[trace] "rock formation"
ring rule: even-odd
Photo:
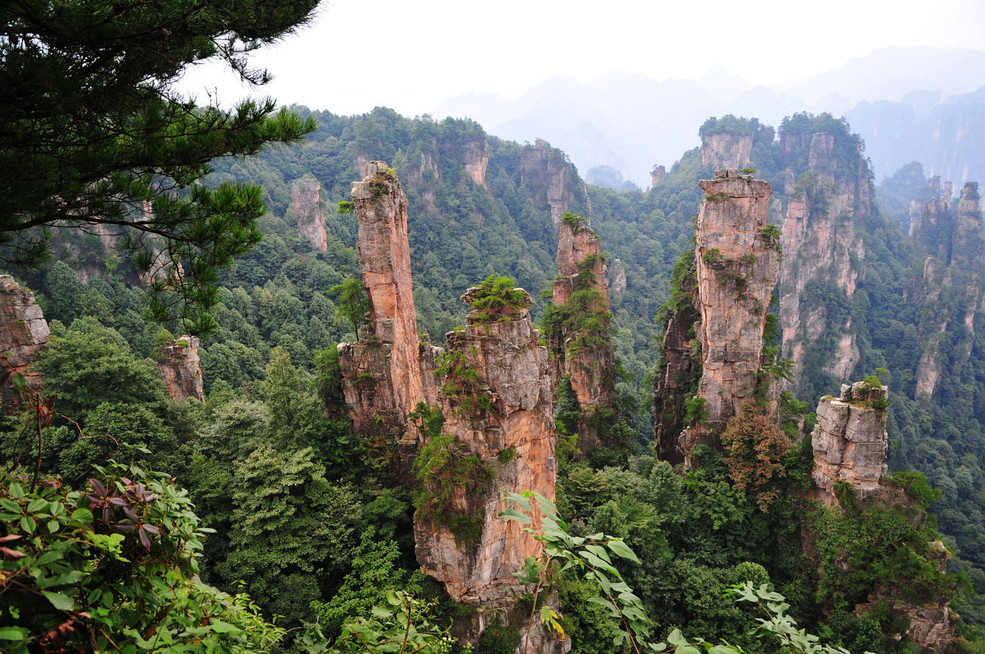
[[[36,388],[40,381],[36,373],[28,373],[27,368],[35,359],[37,352],[45,348],[49,337],[49,329],[40,307],[36,304],[33,293],[20,287],[11,275],[0,275],[0,353],[9,352],[5,365],[0,364],[0,373],[13,372],[23,374],[30,385]],[[0,405],[8,407],[15,401],[15,394],[8,380],[0,389]]]
[[[864,381],[842,386],[840,399],[825,395],[819,402],[816,413],[817,423],[812,435],[814,458],[813,478],[816,486],[815,498],[827,504],[834,504],[837,500],[833,488],[837,482],[849,483],[859,498],[879,491],[879,481],[887,472],[886,460],[888,441],[886,422],[888,403],[888,387],[879,384]]]
[[[613,262],[612,269],[612,283],[610,288],[612,292],[613,299],[617,301],[627,291],[627,279],[626,266],[620,259],[616,258]]]
[[[524,531],[518,523],[497,518],[503,508],[502,493],[532,490],[554,500],[556,474],[553,405],[546,350],[540,346],[529,315],[530,297],[521,289],[515,289],[506,305],[482,308],[483,287],[470,289],[462,298],[474,309],[467,315],[465,331],[448,333],[447,350],[441,368],[442,391],[438,400],[444,419],[440,452],[444,462],[441,470],[432,470],[422,479],[424,499],[414,518],[417,558],[424,572],[443,582],[452,600],[479,608],[465,637],[472,640],[493,620],[511,620],[522,630],[527,628],[526,617],[512,615],[525,589],[512,574],[522,568],[527,556],[538,556],[543,546]],[[542,644],[534,651],[563,653],[571,644],[547,639],[539,622],[533,640]],[[431,466],[426,444],[418,466]],[[461,479],[454,478],[454,470],[461,471]]]
[[[534,147],[526,147],[523,151],[520,164],[521,180],[533,193],[535,203],[539,209],[548,209],[555,227],[560,225],[561,215],[567,212],[580,212],[590,215],[589,199],[583,183],[581,183],[576,170],[561,151],[553,148],[542,139],[537,139]]]
[[[740,169],[746,167],[751,161],[754,135],[750,133],[719,132],[707,134],[702,137],[702,165],[717,168],[733,168]]]
[[[158,355],[158,367],[172,400],[181,401],[190,398],[204,402],[203,381],[198,352],[199,348],[199,338],[192,336],[181,336],[159,347]]]
[[[551,375],[555,388],[564,376],[569,379],[580,410],[578,425],[578,447],[583,453],[598,446],[611,413],[614,385],[614,352],[609,332],[611,314],[609,310],[606,259],[600,254],[599,240],[584,218],[568,213],[563,215],[559,230],[557,261],[559,271],[553,285],[553,310],[557,320],[547,335],[551,358]]]
[[[780,287],[780,312],[784,358],[792,360],[794,376],[800,379],[807,359],[812,356],[820,361],[820,371],[836,380],[848,379],[860,358],[857,330],[850,309],[865,253],[861,237],[855,230],[855,222],[866,218],[871,212],[871,189],[867,165],[861,154],[861,143],[842,126],[837,132],[807,130],[802,132],[781,134],[782,155],[787,161],[785,189],[788,196],[781,241],[783,256]],[[810,394],[814,390],[801,388],[802,394]],[[800,167],[806,159],[806,169]]]
[[[905,293],[906,301],[922,308],[918,332],[923,350],[916,371],[914,399],[929,400],[938,388],[944,368],[958,375],[971,354],[975,335],[975,321],[982,292],[983,267],[982,254],[985,249],[977,184],[965,184],[955,212],[950,201],[950,184],[946,185],[942,196],[938,178],[930,181],[931,198],[923,203],[914,202],[911,206],[911,231],[921,252],[926,253],[921,274],[914,278]],[[953,345],[942,352],[941,345],[946,341]],[[942,299],[949,296],[953,299],[949,302]]]
[[[697,215],[695,260],[698,307],[701,319],[696,335],[701,347],[702,374],[696,395],[703,418],[691,425],[682,436],[681,446],[686,457],[698,443],[717,445],[717,433],[736,412],[741,401],[752,397],[756,387],[763,346],[763,335],[768,309],[779,274],[779,235],[775,227],[768,225],[767,218],[771,188],[767,182],[739,174],[734,168],[717,171],[714,179],[699,182],[706,195]]]
[[[654,166],[650,173],[651,177],[651,188],[656,186],[661,183],[665,180],[667,175],[665,166],[659,164]]]
[[[464,159],[464,166],[466,171],[472,179],[475,184],[481,186],[485,186],[485,175],[488,167],[490,156],[490,147],[485,139],[469,141],[465,146]]]
[[[373,161],[366,165],[364,180],[353,183],[352,194],[359,224],[357,248],[363,282],[371,304],[367,322],[361,327],[357,343],[340,343],[338,348],[344,398],[350,408],[354,431],[370,437],[371,442],[380,447],[393,448],[407,435],[407,417],[421,401],[434,402],[435,395],[425,395],[425,390],[435,394],[437,385],[432,381],[434,355],[429,344],[423,347],[419,341],[411,282],[410,257],[407,233],[407,201],[400,184],[385,163]]]
[[[327,239],[324,216],[320,196],[321,187],[318,180],[310,176],[306,176],[294,181],[291,187],[292,209],[297,221],[298,235],[318,250],[323,252],[327,251]]]

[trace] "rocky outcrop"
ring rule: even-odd
[[[879,480],[887,473],[886,459],[888,443],[886,424],[888,402],[888,388],[870,380],[842,386],[840,399],[828,396],[821,399],[816,410],[817,423],[812,435],[814,458],[813,478],[816,486],[815,498],[827,504],[836,504],[835,483],[849,483],[858,497],[870,495],[880,490]]]
[[[465,635],[472,642],[486,625],[495,620],[510,620],[518,599],[527,591],[513,574],[522,568],[527,556],[538,557],[543,547],[517,523],[500,519],[504,491],[536,491],[554,500],[556,475],[553,405],[546,350],[538,344],[538,332],[533,328],[529,314],[530,298],[519,288],[505,307],[479,308],[476,304],[485,291],[472,287],[463,298],[474,309],[467,315],[465,331],[448,333],[447,352],[442,361],[442,390],[438,401],[444,419],[439,456],[444,458],[444,467],[422,478],[424,498],[415,516],[416,553],[423,572],[440,580],[453,600],[479,609]],[[566,642],[546,639],[542,633],[533,640],[545,643],[537,652],[567,652]],[[426,444],[418,466],[432,466]],[[463,469],[467,468],[458,480],[450,471]],[[527,629],[525,618],[516,626]],[[540,622],[533,628],[541,633]]]
[[[923,349],[916,371],[914,399],[925,401],[930,399],[938,389],[944,369],[957,376],[971,355],[975,336],[975,321],[982,294],[983,265],[982,254],[985,249],[976,183],[965,184],[955,211],[950,200],[950,185],[945,185],[945,191],[941,195],[939,180],[933,177],[930,182],[931,198],[925,202],[911,204],[911,231],[920,251],[927,254],[920,274],[913,279],[905,292],[905,300],[921,308],[918,330],[920,344]],[[944,342],[951,344],[942,351]]]
[[[628,284],[627,277],[626,266],[620,259],[615,258],[611,269],[612,281],[610,288],[613,298],[617,300],[626,292]]]
[[[751,161],[754,135],[750,133],[719,132],[707,134],[702,137],[702,165],[717,168],[745,168]]]
[[[656,453],[659,460],[676,464],[684,462],[684,454],[679,442],[682,432],[686,426],[687,402],[694,399],[701,374],[700,362],[701,348],[696,333],[700,326],[694,258],[693,251],[686,254],[687,270],[671,293],[678,297],[665,329],[654,396],[654,412]]]
[[[489,162],[490,156],[490,148],[487,142],[483,139],[470,141],[465,145],[464,158],[464,166],[466,171],[476,185],[485,186],[485,177]]]
[[[563,215],[559,229],[557,260],[559,271],[553,285],[552,301],[555,319],[549,328],[548,343],[551,356],[551,376],[555,387],[566,376],[569,380],[580,410],[578,425],[578,447],[583,453],[598,446],[611,419],[614,384],[614,351],[609,331],[611,316],[609,309],[606,260],[600,252],[599,240],[583,217],[568,213]]]
[[[788,162],[785,189],[788,196],[781,237],[783,256],[780,286],[780,312],[783,356],[791,360],[795,378],[801,378],[807,358],[820,360],[819,371],[836,380],[848,379],[859,361],[858,328],[849,309],[856,289],[865,253],[861,235],[855,231],[856,221],[867,219],[871,211],[871,189],[867,165],[861,154],[861,144],[842,124],[841,131],[807,131],[781,134],[782,153]],[[801,387],[802,395],[811,395],[815,389]]]
[[[530,189],[537,208],[549,210],[555,228],[559,227],[562,214],[569,212],[581,212],[589,216],[590,212],[588,196],[583,183],[579,179],[577,171],[562,152],[552,147],[545,140],[537,139],[534,146],[524,148],[520,161],[521,182]]]
[[[310,176],[306,176],[300,179],[295,180],[291,187],[292,209],[297,221],[297,228],[299,237],[311,244],[315,249],[323,252],[327,251],[327,237],[325,227],[325,222],[320,195],[321,186],[318,180]]]
[[[359,225],[357,248],[363,281],[370,303],[367,321],[360,329],[358,343],[340,343],[338,347],[343,392],[356,432],[366,435],[375,446],[393,449],[406,437],[413,441],[416,437],[407,430],[407,417],[421,401],[434,401],[435,396],[425,395],[425,388],[434,393],[437,387],[432,380],[434,355],[429,344],[422,345],[419,340],[411,282],[410,255],[407,234],[407,201],[399,182],[385,163],[373,161],[366,165],[364,180],[353,183],[352,194]]]
[[[27,368],[35,359],[38,352],[47,346],[49,335],[49,329],[40,307],[36,304],[33,293],[20,287],[11,275],[0,275],[0,353],[7,352],[6,365],[0,364],[0,374],[9,372],[22,374],[31,386],[36,388],[41,384],[37,374],[28,372]],[[15,400],[15,394],[8,379],[0,388],[0,406],[9,407]]]
[[[177,401],[182,401],[190,398],[204,403],[203,378],[199,358],[199,338],[185,335],[177,338],[161,346],[158,351],[158,368],[172,400]]]
[[[659,164],[654,166],[650,173],[651,177],[651,188],[656,186],[664,181],[667,175],[665,166]]]
[[[699,182],[706,195],[699,209],[696,224],[695,274],[700,325],[696,329],[696,338],[700,341],[702,373],[697,392],[703,417],[685,430],[680,443],[685,457],[700,443],[718,446],[718,432],[735,413],[743,400],[754,396],[763,346],[763,334],[768,309],[779,274],[779,235],[775,227],[768,225],[767,218],[771,189],[769,183],[738,173],[734,168],[716,172],[714,179]]]

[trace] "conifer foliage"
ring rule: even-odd
[[[199,0],[97,0],[90,2],[16,0],[0,5],[0,185],[0,256],[9,261],[39,262],[54,228],[104,226],[123,237],[140,272],[158,270],[154,310],[162,317],[175,312],[199,332],[215,324],[204,310],[217,303],[217,270],[261,240],[257,220],[265,211],[259,187],[227,183],[211,189],[199,184],[214,157],[253,154],[270,142],[293,142],[314,129],[314,122],[283,111],[276,114],[273,100],[244,101],[229,112],[216,105],[200,106],[178,94],[173,85],[188,65],[218,57],[248,82],[261,85],[270,79],[266,71],[250,68],[247,54],[292,32],[309,19],[317,1]]]

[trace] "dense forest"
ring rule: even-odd
[[[415,558],[414,514],[420,491],[397,477],[371,437],[355,431],[338,395],[336,343],[357,341],[362,314],[345,295],[346,281],[359,275],[356,218],[345,205],[366,161],[386,161],[406,190],[414,298],[421,335],[438,346],[463,323],[467,309],[458,296],[490,276],[506,275],[531,294],[535,321],[549,315],[561,213],[586,216],[608,260],[611,336],[620,368],[611,419],[620,435],[587,455],[559,445],[556,507],[574,537],[604,533],[625,542],[636,555],[615,565],[648,619],[648,632],[683,652],[699,638],[759,651],[788,651],[752,632],[761,608],[722,598],[731,585],[749,582],[781,594],[801,627],[853,652],[915,652],[894,601],[929,602],[954,594],[953,607],[961,617],[959,651],[977,651],[985,577],[981,496],[985,483],[980,464],[983,351],[977,314],[965,322],[967,288],[981,288],[981,268],[955,270],[929,294],[922,256],[939,256],[945,268],[957,262],[910,228],[910,200],[930,200],[932,186],[915,163],[874,189],[874,203],[850,219],[864,247],[853,297],[814,282],[799,300],[821,306],[834,339],[850,321],[859,354],[844,379],[831,373],[827,331],[808,344],[797,378],[788,383],[786,429],[793,437],[768,503],[763,489],[737,481],[729,458],[705,447],[685,469],[654,458],[653,392],[660,368],[662,332],[679,296],[695,230],[692,220],[705,196],[698,184],[722,164],[695,148],[647,191],[587,187],[562,153],[541,142],[524,145],[496,140],[471,121],[406,119],[385,108],[350,118],[294,107],[318,126],[300,145],[273,145],[254,157],[216,160],[206,185],[245,181],[262,185],[267,211],[259,223],[264,239],[221,272],[215,329],[200,336],[205,401],[172,401],[158,371],[163,347],[185,338],[181,321],[153,322],[139,268],[119,254],[117,237],[77,231],[55,235],[51,263],[37,272],[15,270],[20,286],[32,289],[52,332],[32,369],[43,380],[37,402],[51,414],[39,428],[30,412],[5,415],[1,445],[8,475],[3,503],[9,534],[27,532],[42,540],[33,566],[50,577],[6,607],[3,620],[19,625],[29,619],[56,632],[67,610],[132,603],[119,624],[101,613],[100,621],[139,648],[152,648],[146,617],[161,609],[142,580],[104,571],[100,580],[72,562],[53,563],[61,534],[98,519],[124,526],[124,550],[90,537],[89,556],[103,550],[121,563],[139,559],[154,569],[180,571],[187,604],[224,606],[231,648],[391,652],[359,644],[352,620],[373,616],[375,633],[393,632],[405,605],[423,637],[467,621],[476,608],[453,602],[438,582],[422,574]],[[842,511],[827,510],[810,501],[812,410],[821,396],[876,372],[889,387],[890,484],[911,498],[905,511],[844,501]],[[807,144],[815,133],[833,134],[834,180],[871,185],[857,136],[831,116],[797,115],[774,128],[732,117],[708,120],[700,135],[751,136],[746,166],[774,187],[769,219],[780,225],[789,199],[808,190],[818,208],[838,190],[812,182]],[[596,602],[600,582],[559,571],[551,579],[561,625],[575,652],[629,651],[636,641],[616,647],[621,626]],[[325,226],[324,250],[299,235],[300,190],[305,179],[317,180],[316,204]],[[916,394],[918,360],[932,338],[945,365],[931,396]],[[518,635],[505,626],[487,628],[476,644],[479,652],[513,652]],[[575,426],[570,388],[557,391],[556,422],[561,441]],[[937,528],[952,554],[945,577],[927,551]],[[169,542],[160,532],[160,523],[185,523],[186,540]],[[191,623],[164,620],[174,638]],[[28,633],[0,631],[11,643]],[[37,486],[36,475],[60,481]],[[22,569],[16,557],[3,570]]]

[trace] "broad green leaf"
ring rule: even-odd
[[[16,482],[14,482],[9,485],[8,489],[10,496],[16,499],[22,499],[25,494],[21,485]]]
[[[36,521],[32,517],[28,516],[22,516],[20,520],[20,525],[22,529],[28,533],[33,534],[36,529]]]
[[[586,545],[584,549],[594,554],[607,563],[611,565],[611,560],[603,547],[596,545]]]
[[[733,648],[727,646],[721,645],[713,645],[709,651],[709,654],[736,654],[737,650]]]
[[[607,545],[610,551],[620,557],[633,561],[635,563],[639,564],[640,562],[638,558],[629,546],[621,539],[616,539],[608,542]]]
[[[41,592],[51,603],[56,609],[64,611],[69,611],[74,609],[74,601],[66,594],[42,590]]]
[[[70,517],[70,521],[76,522],[91,523],[94,518],[92,511],[86,508],[80,508],[73,511]]]
[[[36,513],[47,507],[48,503],[44,498],[36,498],[29,503],[27,509],[28,513]]]
[[[211,622],[210,626],[215,633],[239,633],[243,630],[234,625],[218,620],[216,620]]]
[[[11,500],[3,497],[0,501],[0,506],[6,510],[16,514],[18,516],[22,514],[22,510],[19,504]]]
[[[680,647],[676,650],[676,654],[700,654],[700,651],[697,647],[689,646],[684,646]]]
[[[667,638],[667,642],[675,647],[686,646],[688,643],[684,637],[679,629],[675,628],[670,633]]]
[[[28,629],[20,627],[0,627],[0,640],[23,640],[29,637],[30,633]]]
[[[499,514],[499,517],[508,520],[515,520],[525,525],[530,525],[531,521],[530,517],[514,509],[507,509]]]

